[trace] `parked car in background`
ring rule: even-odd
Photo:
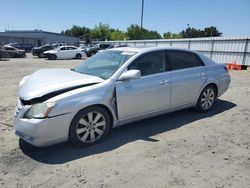
[[[174,111],[192,107],[202,112],[207,112],[213,107],[214,103],[218,97],[225,93],[229,86],[230,78],[226,65],[216,63],[200,53],[195,51],[161,47],[135,48],[128,47],[124,48],[116,48],[103,51],[88,59],[83,63],[72,69],[43,69],[21,79],[16,109],[14,117],[14,131],[19,137],[36,146],[46,146],[69,140],[72,143],[79,146],[87,146],[99,142],[107,135],[111,128],[131,122]]]
[[[80,49],[74,46],[63,46],[52,50],[46,51],[43,54],[47,56],[49,60],[50,59],[52,60],[59,59],[70,59],[77,58],[75,59],[87,58],[86,54]]]
[[[93,56],[95,54],[100,50],[110,49],[114,47],[114,45],[112,44],[95,44],[94,46],[86,48],[85,51],[86,55],[89,57]]]
[[[22,50],[25,50],[26,53],[32,52],[31,51],[34,46],[31,44],[23,44],[15,43],[11,43],[8,45]]]
[[[11,46],[6,45],[1,48],[6,51],[8,55],[8,57],[13,58],[19,57],[23,58],[26,57],[26,53],[25,50],[21,50]]]
[[[118,44],[113,46],[115,47],[114,48],[127,47],[129,47],[129,45],[125,44],[119,44],[121,45]]]
[[[53,48],[53,46],[48,44],[47,44],[39,47],[34,47],[31,52],[32,52],[33,57],[34,56],[37,56],[41,58],[43,58],[46,56],[42,53],[49,50],[52,50]]]
[[[8,56],[8,55],[7,51],[2,48],[2,46],[0,46],[0,60],[3,58],[7,58]]]
[[[65,43],[54,43],[53,42],[52,47],[55,48],[63,46],[67,46],[67,44]]]

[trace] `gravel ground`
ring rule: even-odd
[[[232,81],[230,88],[217,102],[213,109],[207,113],[199,113],[189,109],[165,115],[126,125],[112,130],[109,136],[102,143],[86,148],[78,148],[66,143],[40,149],[30,148],[27,144],[20,141],[12,132],[12,116],[15,104],[18,84],[22,77],[39,69],[61,67],[70,68],[82,62],[82,60],[62,60],[52,61],[36,58],[29,55],[24,59],[15,59],[0,61],[0,187],[68,187],[144,187],[221,187],[233,187],[237,188],[250,187],[250,72],[244,71],[231,71]]]

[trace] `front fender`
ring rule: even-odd
[[[49,115],[52,116],[56,116],[62,114],[72,113],[72,117],[73,117],[81,110],[89,106],[96,105],[102,105],[108,108],[113,116],[114,120],[116,120],[116,114],[114,94],[114,86],[110,84],[100,84],[94,85],[81,88],[67,92],[52,98],[47,101],[55,101],[56,103],[55,107],[54,108]]]

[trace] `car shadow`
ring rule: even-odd
[[[37,161],[48,164],[60,164],[64,163],[80,158],[109,151],[120,147],[121,146],[137,140],[142,140],[151,142],[155,142],[160,141],[149,137],[168,131],[175,129],[203,118],[210,117],[214,116],[231,109],[237,105],[233,103],[228,101],[218,99],[213,108],[209,112],[205,113],[201,113],[197,112],[192,109],[188,109],[159,116],[132,123],[113,129],[108,136],[108,138],[104,139],[101,143],[88,147],[84,148],[76,147],[68,143],[63,143],[52,146],[41,148],[32,147],[31,145],[25,142],[20,139],[19,144],[20,148],[24,154]]]

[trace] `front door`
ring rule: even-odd
[[[166,57],[164,51],[147,54],[142,57],[140,57],[132,63],[128,68],[129,70],[133,69],[140,70],[142,75],[140,79],[136,79],[125,81],[117,81],[116,84],[117,106],[119,122],[120,121],[143,115],[154,112],[165,110],[170,107],[170,93],[171,83],[170,72],[167,72],[166,65]]]

